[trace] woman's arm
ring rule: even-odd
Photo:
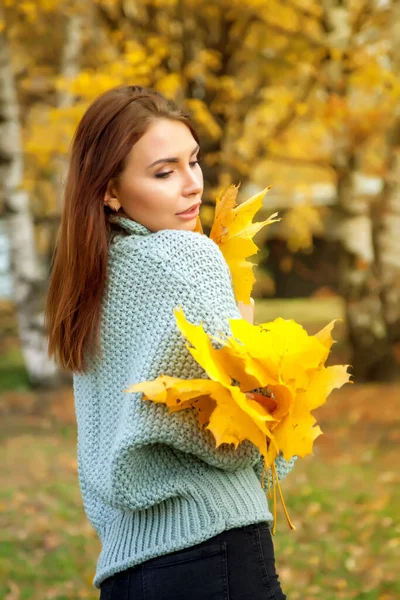
[[[188,322],[202,325],[208,334],[230,333],[229,319],[240,319],[241,315],[234,297],[229,269],[217,245],[208,238],[182,231],[161,232],[149,248],[141,246],[138,250],[136,241],[125,238],[118,246],[114,246],[106,304],[103,312],[102,357],[89,374],[75,377],[76,406],[79,424],[79,454],[82,485],[89,488],[111,506],[121,509],[139,509],[149,507],[175,494],[177,487],[182,485],[182,471],[190,477],[206,468],[215,468],[230,472],[252,468],[260,458],[260,451],[248,439],[241,442],[236,449],[232,444],[223,444],[218,447],[210,430],[201,428],[195,410],[189,409],[170,413],[166,405],[143,400],[143,393],[125,394],[124,390],[137,382],[153,380],[162,375],[187,379],[203,378],[206,374],[189,352],[186,340],[176,325],[173,309],[181,305]]]

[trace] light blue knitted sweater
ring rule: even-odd
[[[186,348],[186,341],[177,328],[173,309],[181,304],[188,320],[197,324],[202,321],[207,333],[229,332],[228,318],[241,318],[234,296],[230,271],[218,246],[206,236],[199,233],[180,230],[164,230],[153,233],[142,225],[124,217],[113,217],[121,230],[110,246],[108,281],[102,304],[100,331],[102,357],[90,360],[86,374],[74,374],[74,393],[78,432],[78,471],[85,512],[99,536],[102,546],[93,583],[96,588],[109,576],[146,560],[200,543],[225,530],[272,519],[265,492],[261,486],[262,458],[257,448],[246,439],[235,450],[232,444],[222,444],[217,450],[211,431],[200,428],[195,411],[191,409],[169,414],[166,406],[142,400],[142,393],[128,394],[123,392],[129,385],[146,380],[151,380],[163,374],[188,379],[207,376]],[[278,476],[282,479],[293,465],[280,458],[276,461]]]

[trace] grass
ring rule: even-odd
[[[315,444],[315,454],[297,462],[296,470],[283,486],[297,530],[293,532],[284,531],[283,514],[275,541],[278,566],[290,600],[311,599],[335,600],[339,598],[371,600],[393,600],[400,597],[400,581],[398,575],[398,559],[400,547],[400,516],[398,510],[400,499],[400,478],[396,463],[396,445],[400,437],[400,422],[394,411],[400,394],[399,387],[369,386],[339,392],[318,412],[324,434]],[[376,401],[380,396],[385,398],[385,404]]]
[[[315,442],[315,456],[298,460],[295,469],[281,486],[296,532],[288,529],[282,509],[278,509],[277,534],[274,539],[278,569],[284,590],[290,600],[340,600],[356,598],[362,600],[394,600],[400,597],[398,562],[400,547],[398,444],[400,433],[398,406],[399,388],[382,386],[346,387],[317,412],[324,434]],[[71,393],[58,394],[51,410],[42,411],[42,416],[35,416],[33,409],[23,412],[25,394],[3,395],[3,409],[11,397],[6,428],[1,432],[0,494],[0,523],[2,534],[0,549],[0,597],[6,600],[36,600],[95,599],[100,595],[91,585],[100,545],[83,512],[76,471],[76,437]]]
[[[272,320],[278,317],[295,320],[306,328],[311,325],[322,326],[333,319],[344,317],[344,304],[342,299],[338,296],[328,296],[330,297],[312,298],[304,298],[282,299],[273,298],[264,300],[256,300],[255,311],[255,323],[264,322]],[[310,304],[312,304],[312,310],[310,310]]]
[[[315,413],[325,434],[315,442],[315,455],[298,460],[294,470],[281,486],[296,532],[288,529],[282,509],[278,506],[277,534],[274,538],[278,570],[284,591],[290,600],[394,600],[400,598],[400,579],[398,573],[400,550],[400,479],[398,467],[398,445],[400,438],[400,419],[398,409],[399,387],[381,386],[346,386]],[[84,515],[76,471],[76,431],[70,390],[38,395],[28,391],[28,382],[16,341],[8,344],[0,359],[0,386],[2,390],[11,390],[0,397],[3,428],[0,433],[0,525],[2,533],[0,545],[0,598],[7,600],[36,600],[97,599],[100,593],[91,586],[100,544]],[[312,311],[309,299],[256,301],[255,323],[272,320],[277,317],[293,318],[312,333],[333,319],[343,316],[343,307],[337,298],[312,299]],[[344,342],[344,326],[340,325],[334,331],[339,342],[333,348],[333,362],[346,362],[348,351]]]
[[[7,351],[2,352],[0,358],[0,389],[4,391],[13,389],[23,391],[28,390],[30,386],[27,372],[24,365],[22,353],[21,352],[17,340],[12,344],[8,343]]]
[[[9,418],[7,429],[1,438],[2,454],[5,458],[0,468],[1,494],[0,498],[2,539],[0,546],[0,597],[5,599],[9,597],[21,600],[36,599],[97,598],[97,594],[91,585],[99,544],[92,529],[85,519],[77,483],[76,462],[76,435],[74,426],[57,424],[43,418],[25,417]]]

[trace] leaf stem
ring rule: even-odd
[[[274,491],[277,486],[282,504],[289,527],[293,530],[297,529],[296,528],[292,522],[290,518],[286,507],[281,489],[279,482],[279,479],[276,473],[275,465],[274,462],[271,466],[274,475],[275,480]],[[276,493],[274,493],[274,503],[276,497]],[[273,508],[276,509],[276,507]]]

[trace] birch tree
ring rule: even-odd
[[[394,112],[393,124],[387,134],[387,151],[385,183],[380,203],[373,215],[374,219],[374,244],[377,255],[377,269],[380,282],[380,294],[389,343],[391,351],[388,362],[384,365],[386,378],[399,377],[400,367],[400,111],[398,103]],[[394,72],[400,73],[400,49],[399,45],[400,33],[400,7],[398,3],[394,3],[392,25],[390,31],[391,51],[391,66]]]
[[[77,11],[73,11],[66,16],[65,31],[65,37],[62,52],[60,71],[60,76],[63,81],[63,85],[59,87],[57,96],[57,107],[62,110],[70,108],[74,105],[75,97],[68,87],[68,83],[74,80],[79,74],[83,44],[83,15]],[[68,165],[68,154],[59,152],[54,157],[56,205],[59,213],[61,213],[64,186]],[[64,140],[65,145],[69,144],[70,138]]]
[[[369,199],[362,195],[357,194],[357,179],[360,175],[360,144],[355,144],[351,128],[340,122],[334,134],[334,146],[332,156],[332,164],[336,174],[337,190],[336,225],[341,247],[339,267],[339,281],[340,291],[345,300],[348,335],[352,351],[352,362],[357,380],[368,378],[367,374],[372,365],[380,362],[387,352],[387,335],[377,281],[373,268],[375,260],[372,233],[371,209]],[[352,16],[348,2],[340,0],[324,0],[324,25],[331,48],[342,55],[350,52],[353,44],[357,42],[357,26],[361,20],[351,22]],[[352,101],[351,95],[355,92],[350,88],[349,73],[345,73],[343,61],[329,61],[326,66],[326,86],[335,94],[334,99],[345,111]]]
[[[3,28],[0,36],[1,52],[1,76],[0,81],[1,101],[0,127],[1,167],[1,182],[7,227],[10,240],[14,296],[21,348],[26,369],[32,385],[57,385],[61,382],[70,380],[70,375],[60,371],[54,362],[47,357],[47,338],[44,326],[44,305],[48,282],[49,264],[37,251],[34,220],[31,210],[30,196],[25,178],[25,155],[23,145],[23,127],[18,97],[16,79],[11,59],[12,49],[18,55],[20,40],[17,34],[13,36],[13,49],[7,32],[11,31],[11,26]],[[82,28],[83,14],[72,7],[64,12],[65,7],[48,4],[45,8],[50,11],[59,9],[63,14],[61,31],[63,30],[59,69],[54,75],[69,81],[78,75],[82,44]],[[63,182],[67,165],[67,156],[65,153],[54,156],[53,176],[54,210],[59,216],[63,189]],[[60,109],[68,109],[74,104],[74,98],[68,89],[59,88],[56,98],[56,103]],[[44,230],[52,246],[54,226],[58,224],[58,219]],[[19,18],[18,7],[12,7],[9,14],[10,20]],[[31,19],[40,19],[41,15],[30,14]],[[67,147],[70,140],[63,141]],[[19,33],[23,40],[23,29]]]
[[[132,83],[153,87],[190,109],[201,136],[205,159],[203,163],[208,200],[212,201],[219,189],[232,182],[253,183],[266,187],[274,176],[293,194],[306,184],[299,167],[311,167],[313,180],[323,171],[336,185],[335,232],[341,243],[340,286],[346,305],[349,334],[357,380],[386,377],[381,367],[390,363],[395,347],[389,333],[397,328],[393,319],[397,295],[393,259],[395,235],[388,233],[396,212],[393,202],[396,167],[395,130],[390,127],[396,95],[384,92],[396,77],[394,70],[381,65],[389,44],[386,31],[392,15],[389,2],[333,0],[271,0],[267,2],[231,0],[187,0],[126,2],[122,0],[98,0],[94,3],[38,0],[35,10],[53,10],[58,19],[57,35],[52,35],[52,23],[45,23],[46,34],[57,49],[50,68],[46,48],[35,62],[45,65],[41,75],[50,91],[26,110],[25,154],[36,188],[36,206],[41,206],[43,223],[58,222],[63,177],[69,146],[75,127],[87,106],[96,96],[113,86]],[[369,170],[369,147],[374,140],[383,138],[388,130],[387,168],[390,172],[383,194],[371,200],[360,190],[359,181]],[[201,218],[206,229],[212,223],[213,207],[203,202]],[[373,167],[382,180],[386,176],[381,157]],[[51,181],[50,202],[42,200],[41,191],[48,188]],[[319,208],[308,206],[313,219]],[[90,21],[79,22],[79,18],[90,13]],[[301,210],[288,211],[296,220]],[[378,207],[382,199],[385,207],[381,214]],[[290,170],[296,169],[297,181]]]
[[[0,33],[0,178],[10,244],[14,295],[21,346],[26,368],[32,384],[52,383],[57,377],[57,367],[47,356],[47,344],[43,324],[44,295],[46,287],[46,275],[37,258],[34,230],[30,209],[28,193],[23,189],[24,169],[24,156],[22,142],[20,115],[18,103],[15,78],[11,61],[11,53],[7,36],[7,28],[3,27]],[[4,14],[0,8],[0,21],[4,22]]]
[[[365,3],[358,13],[352,15],[349,3],[338,0],[325,0],[324,4],[328,34],[334,47],[347,55],[363,43],[363,37],[369,39],[369,54],[373,69],[382,71],[381,81],[373,90],[357,89],[351,72],[343,64],[340,70],[333,71],[330,83],[345,108],[357,106],[359,126],[342,127],[342,135],[337,136],[333,161],[337,176],[337,223],[341,249],[339,272],[341,292],[345,299],[348,332],[352,353],[352,362],[357,380],[391,380],[400,376],[399,364],[395,356],[392,337],[395,323],[398,318],[398,307],[395,308],[398,285],[395,280],[399,273],[394,260],[398,243],[395,235],[397,203],[397,196],[393,184],[398,176],[394,174],[398,166],[395,147],[396,127],[392,128],[390,110],[395,104],[388,103],[390,84],[394,73],[393,68],[388,70],[385,56],[374,56],[374,41],[384,41],[385,37],[379,29],[382,23],[374,22],[374,3]],[[368,113],[362,118],[367,93],[375,104],[381,104],[381,127],[389,127],[390,167],[384,172],[385,192],[372,198],[360,192],[359,182],[362,176],[366,142],[376,133],[374,121],[367,123]],[[393,16],[393,12],[383,11],[385,17]]]
[[[393,14],[389,4],[370,2],[353,3],[346,0],[322,0],[319,21],[325,50],[321,59],[316,89],[305,110],[305,123],[300,120],[273,144],[271,155],[283,164],[312,165],[326,169],[336,188],[336,198],[331,213],[329,237],[338,239],[340,243],[339,270],[339,288],[345,304],[347,332],[356,380],[392,379],[399,371],[390,334],[395,328],[387,322],[383,286],[393,299],[394,276],[387,275],[388,281],[383,283],[383,268],[377,249],[376,229],[383,231],[381,204],[382,196],[366,194],[362,185],[368,166],[369,146],[378,139],[381,147],[386,131],[390,131],[389,137],[393,139],[392,114],[397,101],[398,72],[393,68],[388,68],[387,57],[390,44],[386,33]],[[310,139],[317,130],[323,131],[315,136],[316,142],[306,153],[300,133],[305,132]],[[381,158],[374,166],[383,186],[388,173]],[[384,198],[393,215],[393,201],[388,199],[392,194],[386,184]],[[393,242],[392,249],[386,260],[393,264]],[[389,179],[393,180],[394,156],[391,152],[392,175]],[[394,219],[385,219],[387,229],[389,221],[394,224]],[[386,246],[393,237],[388,234]]]

